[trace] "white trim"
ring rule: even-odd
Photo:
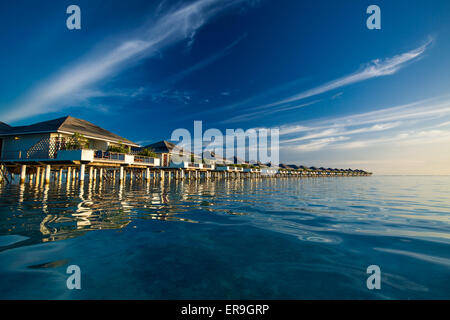
[[[98,137],[90,136],[83,134],[82,133],[83,137],[85,137],[91,139],[104,141],[116,143],[123,143],[123,141],[118,140],[114,140],[106,139]],[[58,130],[57,129],[57,133],[73,134],[76,132],[70,132]],[[139,147],[141,146],[133,143],[128,143],[126,141],[125,144],[132,146]]]
[[[51,130],[49,131],[40,131],[16,133],[0,133],[0,137],[13,136],[17,136],[35,134],[39,134],[50,133],[48,134],[54,133],[73,134],[76,132],[72,132],[57,130],[58,131]],[[114,140],[97,137],[85,135],[83,134],[84,137],[91,139],[109,142],[116,143],[122,143],[123,141],[118,140]],[[125,143],[125,144],[136,147],[140,147],[140,145],[132,143]]]

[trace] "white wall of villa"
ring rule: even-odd
[[[193,163],[192,162],[181,161],[183,162],[171,162],[170,164],[170,168],[190,169],[198,169],[215,170],[215,168],[216,168],[214,164]]]
[[[278,173],[278,169],[270,168],[261,168],[261,173],[265,175],[270,175]]]

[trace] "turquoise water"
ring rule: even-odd
[[[89,186],[54,184],[47,187],[7,185],[0,188],[0,299],[411,299],[450,299],[450,177],[424,177],[374,176],[369,177],[315,178],[290,178],[251,180],[149,183],[135,182],[121,186],[108,184]],[[375,264],[381,268],[381,290],[368,290],[366,267]],[[78,265],[81,270],[81,290],[69,290],[66,285],[68,265]]]

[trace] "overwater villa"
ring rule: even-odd
[[[171,168],[186,169],[211,170],[218,170],[218,168],[226,166],[228,164],[232,164],[232,161],[219,156],[212,152],[205,151],[202,156],[178,147],[174,143],[164,140],[146,146],[141,149],[149,149],[157,155],[161,162],[161,167]]]
[[[24,126],[14,127],[0,121],[0,181],[10,182],[17,173],[20,177],[20,182],[31,181],[48,183],[52,180],[61,181],[85,180],[87,174],[90,182],[102,179],[124,181],[127,177],[144,180],[157,179],[201,179],[253,177],[321,176],[340,175],[353,176],[371,174],[362,170],[320,169],[293,165],[276,167],[259,164],[240,163],[222,158],[211,153],[201,156],[180,148],[171,142],[163,140],[143,147],[129,140],[82,119],[67,116],[60,118]]]
[[[60,156],[65,156],[63,151],[82,149],[107,151],[111,146],[116,147],[123,146],[127,148],[138,147],[139,145],[106,130],[87,121],[68,116],[38,123],[32,125],[12,127],[1,122],[0,129],[0,152],[2,161],[17,161],[58,159]]]
[[[85,169],[89,165],[90,178],[98,173],[93,169],[99,169],[99,174],[103,173],[103,169],[116,168],[123,172],[123,168],[135,168],[160,167],[159,159],[131,153],[131,148],[140,146],[129,140],[84,120],[67,116],[30,125],[13,127],[1,122],[0,129],[0,155],[2,166],[2,177],[6,176],[5,167],[11,173],[17,173],[20,167],[21,181],[28,175],[36,175],[38,180],[40,172],[46,181],[50,179],[50,174],[54,171],[61,176],[64,169],[68,178],[77,176],[84,181]]]
[[[173,167],[173,164],[183,162],[190,163],[201,162],[201,157],[189,151],[177,147],[174,143],[164,140],[145,146],[141,149],[146,149],[150,150],[156,154],[160,160],[162,167]],[[188,161],[183,161],[184,157],[188,158]]]

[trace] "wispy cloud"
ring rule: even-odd
[[[99,81],[117,73],[131,65],[155,55],[161,50],[180,41],[192,38],[198,30],[215,16],[244,0],[199,0],[190,4],[180,7],[165,14],[160,14],[155,22],[151,22],[149,27],[143,28],[127,37],[128,40],[118,41],[114,44],[108,43],[104,46],[109,46],[109,50],[90,54],[81,62],[49,80],[31,92],[1,115],[5,121],[11,121],[58,110],[71,104],[80,98],[80,92]],[[88,89],[82,95],[83,100],[87,98]]]
[[[283,140],[283,143],[288,143],[307,140],[323,137],[330,137],[334,136],[343,135],[347,136],[352,135],[366,133],[382,131],[390,129],[397,127],[402,123],[397,122],[396,123],[392,123],[376,124],[368,127],[364,127],[356,129],[348,130],[344,128],[331,128],[320,131],[316,133],[307,134],[307,135],[295,138]]]
[[[413,130],[392,135],[386,135],[381,137],[369,139],[359,139],[357,140],[339,144],[336,144],[332,147],[335,149],[352,149],[368,147],[375,146],[379,146],[387,144],[393,145],[411,145],[415,146],[425,144],[430,144],[443,142],[450,141],[450,130],[440,130],[428,129],[426,130]]]
[[[231,123],[238,122],[247,121],[261,117],[262,115],[266,116],[280,112],[293,110],[298,109],[318,103],[321,100],[316,100],[310,102],[288,106],[284,106],[284,107],[271,110],[263,110],[255,111],[251,113],[247,113],[242,115],[240,115],[223,120],[222,123]]]
[[[286,135],[298,133],[302,133],[306,131],[327,129],[332,128],[339,128],[353,126],[358,126],[379,123],[386,123],[394,121],[409,120],[419,120],[423,121],[433,119],[437,119],[450,114],[450,96],[443,96],[441,97],[427,99],[392,107],[378,109],[378,110],[345,116],[331,118],[319,119],[312,121],[285,125],[280,128],[280,135]]]
[[[304,83],[308,78],[300,78],[268,89],[263,92],[256,95],[240,101],[227,105],[212,109],[202,110],[201,112],[193,113],[188,114],[185,119],[199,118],[202,116],[209,114],[226,111],[238,109],[246,109],[250,106],[266,101],[275,95],[282,94],[289,90],[291,90],[296,87],[301,83]]]
[[[295,146],[296,151],[297,150],[304,151],[315,151],[320,150],[329,145],[336,142],[341,141],[348,140],[349,138],[344,136],[341,136],[337,137],[329,137],[320,139],[316,139],[306,143]]]
[[[444,128],[450,124],[450,97],[440,97],[389,108],[347,116],[314,121],[310,122],[287,125],[280,128],[280,144],[285,148],[292,148],[304,151],[315,151],[323,149],[354,149],[389,143],[400,143],[404,144],[411,143],[432,143],[448,140],[449,132]]]
[[[169,86],[173,84],[180,81],[196,71],[203,69],[220,59],[231,53],[231,49],[232,49],[237,45],[245,38],[247,37],[247,34],[244,34],[227,46],[222,50],[187,68],[187,69],[181,71],[167,79],[166,82]]]
[[[331,99],[334,100],[338,98],[343,95],[343,92],[339,92],[335,94],[334,94]]]
[[[295,104],[299,106],[306,106],[309,104],[299,104],[299,102],[305,99],[318,96],[325,93],[356,83],[371,79],[394,74],[406,65],[415,61],[421,58],[426,50],[434,40],[430,39],[426,43],[415,49],[386,59],[376,59],[368,63],[355,72],[310,89],[294,94],[288,96],[266,104],[249,106],[250,99],[243,103],[239,103],[214,109],[213,111],[222,111],[235,108],[244,104],[247,105],[246,113],[239,116],[224,120],[223,122],[234,122],[243,121],[255,118],[262,115],[268,110],[272,113],[296,109]],[[340,92],[331,97],[335,99],[344,93]]]
[[[360,70],[356,72],[337,79],[306,91],[293,95],[289,97],[260,107],[272,107],[278,105],[300,100],[315,96],[352,84],[374,78],[384,76],[395,74],[398,71],[408,63],[420,58],[427,48],[432,43],[431,39],[423,45],[415,49],[405,53],[397,55],[393,57],[382,60],[383,59],[375,59],[369,63]]]

